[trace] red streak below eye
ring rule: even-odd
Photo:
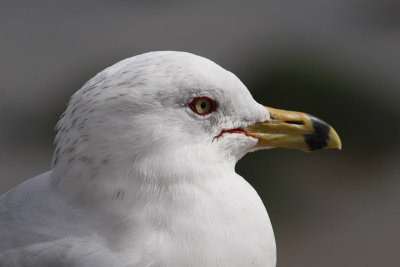
[[[235,128],[237,129],[224,130],[220,131],[222,132],[213,138],[217,138],[217,139],[221,137],[224,133],[238,133],[243,134],[247,136],[252,137],[254,138],[255,136],[250,133],[249,133],[244,130],[240,128]]]

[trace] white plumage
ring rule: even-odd
[[[183,52],[152,52],[126,59],[102,71],[75,93],[59,123],[52,169],[20,185],[0,198],[0,266],[161,266],[165,267],[194,266],[242,267],[247,266],[275,266],[276,252],[273,231],[266,211],[257,193],[234,169],[236,162],[246,153],[254,149],[257,139],[240,133],[227,133],[215,139],[223,130],[240,128],[244,129],[255,123],[269,120],[269,111],[254,100],[246,88],[235,75],[204,58]],[[216,101],[218,108],[211,114],[202,117],[191,110],[188,105],[194,97],[208,97]]]

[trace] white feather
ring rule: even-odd
[[[244,128],[249,125],[270,118],[267,110],[257,103],[237,77],[207,59],[184,52],[152,52],[124,60],[102,71],[75,93],[57,126],[58,130],[52,170],[29,180],[4,195],[0,200],[0,266],[188,266],[275,266],[276,252],[273,231],[264,205],[253,188],[234,171],[235,164],[244,154],[252,150],[256,140],[241,134],[225,134],[220,138],[214,139],[223,129]],[[206,116],[198,116],[187,106],[195,96],[206,96],[215,100],[219,106],[215,112]]]

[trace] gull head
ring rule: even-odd
[[[153,177],[185,177],[185,173],[204,173],[216,166],[227,168],[233,171],[235,163],[246,153],[257,149],[277,147],[292,148],[308,151],[325,148],[341,148],[340,140],[334,129],[324,122],[308,114],[268,108],[255,101],[244,84],[233,74],[207,59],[189,53],[166,51],[147,53],[123,60],[97,74],[72,96],[68,106],[57,126],[56,148],[53,159],[53,167],[61,172],[70,172],[82,176],[82,171],[78,174],[76,170],[86,169],[85,176],[93,177],[106,173],[127,177],[133,172],[137,175]]]

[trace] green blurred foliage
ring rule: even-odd
[[[346,154],[352,154],[357,157],[371,157],[375,159],[392,148],[398,141],[395,137],[400,135],[400,112],[396,112],[393,106],[386,103],[376,96],[380,89],[377,84],[372,83],[369,77],[357,75],[357,72],[343,67],[329,65],[318,59],[310,56],[311,53],[298,53],[291,57],[286,56],[277,57],[273,60],[260,60],[258,72],[243,77],[245,83],[252,91],[254,98],[261,103],[277,108],[302,111],[317,116],[331,124],[338,132],[342,140],[344,150]]]
[[[375,186],[377,177],[382,176],[380,182],[384,181],[389,182],[387,177],[375,171],[386,167],[388,156],[399,151],[396,137],[400,135],[400,115],[395,108],[375,96],[379,89],[377,84],[373,83],[369,77],[358,75],[357,71],[343,66],[334,66],[327,61],[317,57],[312,57],[312,53],[293,50],[280,52],[273,58],[259,58],[258,65],[252,68],[256,72],[244,73],[239,76],[258,102],[271,107],[305,112],[321,118],[333,126],[337,131],[343,143],[343,151],[318,151],[311,153],[281,149],[274,149],[267,152],[257,152],[246,155],[237,165],[237,172],[244,175],[249,182],[255,187],[268,208],[273,221],[278,221],[276,229],[278,235],[282,224],[306,219],[310,209],[315,203],[319,191],[330,194],[336,186],[342,189],[354,186],[354,191],[370,183]]]

